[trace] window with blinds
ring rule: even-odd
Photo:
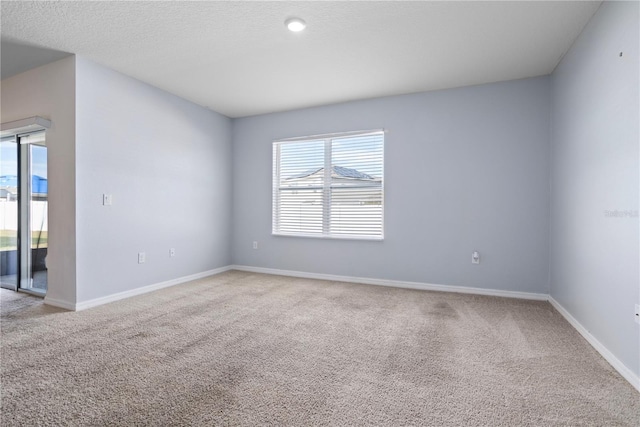
[[[384,131],[370,131],[318,137],[277,141],[273,143],[273,234],[285,235],[364,239],[383,239],[384,183]]]

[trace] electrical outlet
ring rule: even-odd
[[[480,264],[480,256],[478,251],[474,251],[472,254],[472,264]]]
[[[635,304],[635,322],[640,324],[640,304]]]
[[[253,241],[253,248],[254,250],[258,249],[258,243],[257,241]]]
[[[174,257],[176,253],[175,248],[170,248],[169,255],[170,257]]]
[[[110,194],[103,194],[103,204],[104,206],[108,206],[112,205],[112,195]]]
[[[145,263],[146,259],[146,256],[145,252],[139,252],[138,255],[138,263],[141,264]]]

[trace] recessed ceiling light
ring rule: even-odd
[[[285,21],[285,24],[288,29],[293,32],[299,32],[305,29],[306,25],[305,21],[299,18],[290,18]]]

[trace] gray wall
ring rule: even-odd
[[[640,373],[640,347],[638,326],[633,319],[634,303],[640,302],[639,253],[639,222],[636,216],[639,208],[639,81],[638,48],[640,31],[639,24],[639,4],[635,2],[605,2],[594,16],[574,45],[553,74],[553,101],[551,214],[550,277],[551,295],[636,375]],[[632,211],[631,217],[608,217],[605,211]]]
[[[550,83],[546,77],[377,99],[238,119],[233,121],[233,230],[232,257],[234,264],[320,273],[529,292],[548,293],[548,231]],[[272,141],[276,139],[323,133],[384,128],[388,131],[385,141],[385,238],[383,242],[340,240],[271,236]],[[480,265],[471,265],[471,252],[479,250],[483,261]],[[259,250],[252,250],[253,240],[259,241]]]
[[[2,122],[9,122],[35,116],[39,116],[52,120],[52,125],[46,134],[48,150],[49,226],[47,263],[49,268],[47,300],[58,302],[72,307],[76,299],[76,244],[75,151],[75,57],[69,57],[2,80],[0,93]]]
[[[231,123],[230,119],[78,56],[76,73],[77,131],[76,137],[77,211],[77,298],[80,302],[230,265],[231,193]],[[113,206],[102,206],[102,193],[113,194]],[[146,263],[139,265],[136,258],[139,251],[146,251]],[[169,248],[176,248],[176,257],[169,258]]]

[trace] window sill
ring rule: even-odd
[[[350,240],[373,241],[383,241],[385,236],[362,236],[346,235],[342,236],[310,234],[276,233],[272,232],[272,236],[281,237],[313,238],[314,239],[337,240]]]

